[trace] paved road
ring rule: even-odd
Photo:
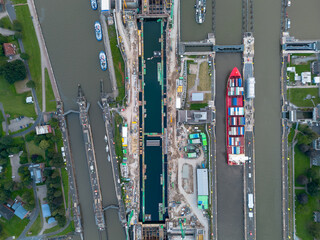
[[[24,239],[24,238],[26,234],[29,230],[35,221],[38,216],[40,212],[39,200],[38,199],[36,189],[36,185],[34,180],[33,182],[33,191],[35,199],[35,208],[32,212],[29,218],[30,220],[30,221],[27,225],[23,231],[17,239],[18,240]]]
[[[255,219],[255,200],[254,202],[255,194],[255,186],[254,181],[255,177],[254,164],[254,145],[253,132],[246,132],[245,136],[246,156],[248,156],[249,160],[247,162],[244,166],[244,198],[247,200],[244,202],[245,206],[244,207],[246,216],[245,217],[246,221],[245,224],[246,232],[245,230],[246,238],[246,239],[251,240],[257,239],[255,237],[256,230]],[[251,209],[249,206],[249,194],[252,194],[253,207]]]
[[[6,135],[9,135],[8,128],[8,124],[7,117],[4,111],[3,105],[0,101],[0,109],[2,112],[2,114],[4,118],[5,124],[6,122],[5,126],[6,126],[4,131],[6,132]]]
[[[107,151],[108,159],[111,162],[114,180],[115,188],[119,206],[119,216],[120,222],[124,225],[126,225],[126,217],[124,204],[122,199],[122,195],[120,183],[120,179],[118,165],[118,161],[117,156],[115,152],[114,138],[114,134],[113,119],[110,114],[110,110],[108,105],[106,101],[102,102],[103,110],[103,118],[105,122],[106,132],[106,136],[105,140],[109,147],[109,151]]]
[[[3,36],[8,36],[16,34],[15,33],[15,31],[9,30],[10,29],[0,28],[0,34],[5,35]]]

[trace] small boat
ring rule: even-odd
[[[104,51],[101,51],[99,54],[100,66],[103,71],[105,71],[107,68],[107,62],[106,55]]]
[[[100,22],[96,21],[94,25],[95,32],[96,38],[99,42],[100,41],[102,40],[102,31]]]
[[[91,7],[93,10],[97,10],[98,7],[97,0],[90,0],[91,2]]]

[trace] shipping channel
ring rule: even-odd
[[[167,170],[166,155],[164,151],[166,141],[164,137],[166,128],[166,108],[165,104],[166,98],[166,88],[165,33],[162,31],[166,28],[166,24],[163,19],[149,19],[147,20],[141,20],[138,25],[141,32],[142,46],[142,56],[139,57],[139,68],[141,79],[142,92],[140,94],[140,98],[143,104],[140,107],[140,146],[142,146],[140,153],[140,170],[141,186],[140,201],[141,205],[140,216],[140,221],[145,222],[163,222],[167,216],[167,198],[166,179]]]
[[[279,43],[280,35],[280,16],[281,2],[276,0],[269,1],[254,1],[254,20],[255,56],[254,60],[256,84],[255,115],[256,197],[257,225],[257,239],[261,240],[278,239],[282,237],[281,230],[282,226],[281,215],[281,166],[280,143],[280,86],[279,82],[280,72],[280,47]],[[216,101],[215,105],[217,109],[217,165],[218,217],[217,221],[218,227],[218,239],[224,240],[235,239],[244,239],[243,230],[243,180],[242,171],[235,166],[227,166],[225,153],[225,89],[228,76],[233,67],[241,68],[241,58],[239,54],[216,54]],[[207,16],[204,24],[198,25],[191,16],[195,15],[194,7],[195,1],[186,0],[181,8],[181,22],[180,31],[181,41],[198,41],[207,38],[207,34],[215,30],[216,44],[241,44],[241,18],[242,10],[241,1],[233,0],[213,0],[215,9],[210,23],[212,0],[207,2]]]
[[[94,32],[94,22],[99,20],[99,11],[93,11],[90,6],[90,1],[64,0],[36,0],[35,2],[41,26],[61,97],[64,103],[65,112],[71,109],[76,110],[78,109],[76,101],[77,95],[77,85],[80,84],[90,105],[89,114],[91,124],[93,140],[94,145],[102,195],[102,203],[103,207],[118,204],[114,187],[114,181],[110,162],[108,162],[105,147],[106,144],[104,140],[105,132],[105,126],[101,114],[101,110],[96,103],[100,100],[100,80],[103,78],[107,92],[111,92],[110,82],[108,72],[103,72],[100,68],[98,55],[101,50],[105,50],[102,42],[97,42]],[[75,164],[75,172],[79,194],[80,205],[83,223],[84,239],[99,239],[99,232],[95,220],[88,168],[81,127],[79,123],[79,115],[73,114],[67,116],[68,129],[70,134],[71,149]],[[101,234],[102,239],[125,239],[125,232],[119,220],[118,211],[112,209],[105,212],[106,228],[106,233]]]

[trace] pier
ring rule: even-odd
[[[81,218],[80,203],[78,195],[78,188],[76,183],[75,170],[75,166],[74,161],[72,157],[70,143],[68,130],[64,112],[63,105],[62,101],[58,100],[60,101],[57,101],[57,112],[58,116],[59,124],[63,138],[63,143],[66,160],[66,165],[68,173],[69,184],[70,188],[70,193],[66,193],[71,195],[73,205],[71,206],[72,208],[75,231],[75,232],[80,233],[81,238],[83,239],[83,230]]]
[[[82,128],[87,160],[88,167],[93,198],[94,200],[93,205],[95,220],[97,226],[100,231],[104,231],[106,226],[105,225],[105,221],[103,209],[102,204],[102,198],[100,186],[97,166],[95,153],[94,148],[91,128],[89,120],[88,111],[88,107],[86,99],[83,93],[80,85],[78,85],[78,93],[77,102],[79,106],[80,124]]]
[[[110,208],[115,208],[119,210],[119,219],[122,224],[126,229],[126,233],[128,233],[127,228],[126,214],[124,202],[123,203],[121,188],[119,172],[117,154],[116,156],[114,141],[114,128],[116,127],[113,123],[113,119],[110,113],[110,108],[108,102],[107,94],[104,91],[103,87],[103,83],[101,80],[100,84],[101,92],[101,101],[99,104],[102,110],[103,115],[103,119],[105,123],[105,128],[106,132],[105,139],[106,144],[109,147],[107,153],[108,157],[111,163],[116,193],[118,202],[118,206],[113,205],[103,208],[104,211]]]
[[[255,191],[255,156],[254,133],[254,107],[255,89],[254,70],[253,66],[254,58],[254,38],[251,32],[244,33],[243,42],[244,47],[243,56],[243,78],[245,81],[246,92],[245,111],[245,117],[246,121],[245,130],[245,154],[248,158],[248,160],[244,166],[244,172],[243,176],[244,182],[244,224],[245,240],[252,240],[256,239],[256,220]],[[252,207],[249,199],[249,195],[252,196]]]

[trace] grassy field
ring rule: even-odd
[[[66,169],[65,168],[61,168],[61,174],[63,186],[63,190],[64,192],[66,204],[65,208],[68,208],[68,204],[69,190],[68,173]]]
[[[301,206],[296,200],[296,212],[295,216],[296,222],[296,233],[299,238],[305,240],[313,240],[313,237],[309,234],[308,229],[309,223],[310,225],[313,221],[313,211],[319,210],[319,198],[317,197],[311,197],[309,194],[309,199],[308,203],[304,206]],[[301,193],[305,191],[303,190],[296,190],[296,195],[300,194]]]
[[[44,234],[51,233],[56,231],[60,229],[61,227],[58,225],[55,226],[49,229],[46,229],[44,232]]]
[[[307,169],[311,168],[310,167],[310,161],[309,157],[300,151],[296,145],[295,147],[295,156],[294,163],[295,181],[300,175],[305,174],[306,174]],[[297,182],[295,185],[298,186]]]
[[[42,227],[41,220],[41,215],[39,214],[36,220],[33,224],[29,230],[29,232],[31,232],[30,236],[34,236],[39,235],[37,234],[41,231]]]
[[[288,142],[291,143],[292,143],[295,132],[295,129],[296,125],[294,124],[290,129],[290,131],[288,137]]]
[[[46,103],[46,112],[52,112],[56,111],[56,103],[52,87],[50,79],[48,74],[48,70],[46,68],[45,70],[45,85]]]
[[[209,76],[208,69],[208,64],[207,62],[203,62],[202,64],[201,62],[199,73],[199,80],[198,91],[210,91],[211,89],[211,77]]]
[[[5,17],[0,19],[0,26],[1,28],[10,29],[10,31],[13,27],[13,26],[8,16]]]
[[[205,107],[209,104],[205,103],[194,103],[190,104],[190,110],[200,110],[200,109]]]
[[[117,98],[117,102],[121,103],[121,102],[125,95],[125,78],[124,67],[125,67],[123,59],[120,51],[118,47],[116,46],[118,45],[117,40],[116,30],[114,25],[110,26],[108,26],[108,31],[113,60],[114,68],[116,77],[117,85],[119,92],[119,94]]]
[[[43,150],[37,146],[35,145],[33,141],[28,142],[26,143],[28,147],[30,156],[31,158],[31,155],[35,154],[43,156],[45,159],[45,154],[44,150]]]
[[[189,90],[194,87],[195,83],[196,75],[194,74],[188,74],[187,77],[187,89]]]
[[[23,37],[22,41],[26,52],[30,57],[28,61],[29,66],[32,78],[36,85],[36,92],[39,103],[40,109],[42,106],[42,99],[41,76],[41,65],[40,50],[39,46],[34,27],[32,21],[29,9],[27,5],[23,5],[21,6],[16,6],[15,9],[17,18],[21,23],[23,27]]]
[[[315,107],[310,99],[304,100],[307,95],[309,94],[312,96],[316,96],[314,97],[316,98],[312,99],[316,105],[320,103],[320,99],[318,93],[318,88],[290,88],[287,93],[289,98],[289,100],[290,102],[298,107]]]
[[[22,220],[16,216],[14,215],[9,221],[4,219],[5,218],[0,218],[0,223],[3,229],[1,234],[0,235],[0,240],[3,240],[10,236],[14,236],[18,237],[24,229],[27,224],[28,224],[29,220],[30,219],[26,219],[26,218]]]
[[[75,228],[74,230],[74,222],[72,221],[65,230],[58,234],[56,234],[50,237],[62,236],[67,234],[71,232],[74,232]]]
[[[11,1],[15,4],[27,3],[27,0],[13,0]]]
[[[116,123],[115,130],[115,135],[114,139],[115,143],[115,150],[118,157],[119,158],[122,160],[123,159],[122,142],[120,132],[119,125],[122,124],[122,119],[117,113],[115,116],[115,125]]]
[[[23,94],[17,94],[14,85],[10,85],[3,77],[4,76],[0,76],[0,102],[2,102],[4,107],[5,113],[11,115],[11,117],[17,117],[22,115],[25,116],[36,118],[36,114],[35,112],[34,105],[32,104],[27,104],[26,105],[25,100],[27,96],[31,96],[31,92],[21,93]]]

